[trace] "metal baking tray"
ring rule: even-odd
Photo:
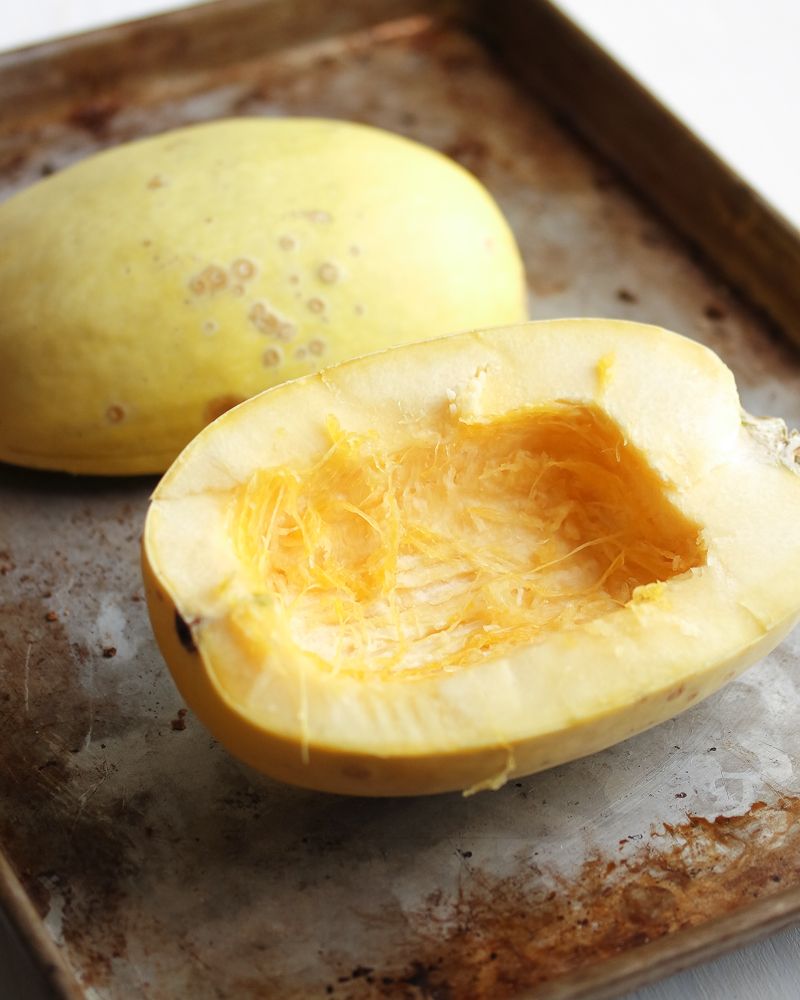
[[[282,786],[232,759],[184,708],[152,638],[140,584],[139,539],[152,479],[78,478],[0,467],[0,903],[43,978],[45,995],[62,1000],[294,1000],[610,998],[800,920],[800,633],[795,632],[770,656],[720,693],[668,723],[611,749],[471,798],[349,799]],[[460,161],[491,189],[517,234],[528,274],[531,317],[612,316],[661,324],[710,345],[733,368],[746,409],[800,423],[800,359],[781,331],[796,337],[798,235],[544,0],[507,0],[459,5],[403,0],[223,0],[208,5],[0,56],[0,198],[103,147],[184,124],[229,115],[317,115],[373,123],[423,141]]]

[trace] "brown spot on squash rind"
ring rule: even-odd
[[[206,423],[211,423],[226,412],[244,401],[245,397],[231,394],[227,394],[216,397],[208,402],[203,412],[203,416]]]
[[[244,281],[248,281],[255,277],[256,271],[256,266],[252,261],[246,258],[238,258],[231,264],[231,270],[234,276],[239,279]]]
[[[188,653],[197,653],[197,648],[194,642],[190,627],[176,609],[174,619],[175,629],[179,640],[181,644]]]
[[[343,270],[337,262],[331,260],[327,260],[322,263],[317,270],[317,274],[320,280],[327,284],[334,284],[340,281],[344,276]]]
[[[199,274],[191,278],[189,282],[189,288],[195,294],[200,295],[207,292],[214,293],[221,291],[228,286],[228,275],[224,268],[218,265],[209,265]]]
[[[348,778],[359,781],[367,781],[371,776],[371,771],[367,766],[356,763],[351,763],[342,767],[342,775]]]
[[[261,300],[254,303],[248,315],[248,319],[261,333],[274,336],[283,341],[290,341],[295,337],[298,331],[297,324],[292,320],[282,315],[265,301]]]
[[[680,686],[667,697],[667,701],[672,701],[678,698],[684,693],[685,689],[685,684],[681,684]]]
[[[279,365],[283,361],[283,356],[279,347],[269,347],[263,352],[262,359],[262,364],[266,367],[274,367]]]
[[[292,252],[298,249],[300,244],[299,239],[294,234],[286,233],[280,236],[278,240],[278,245],[280,249],[286,252]]]

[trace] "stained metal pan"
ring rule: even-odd
[[[345,799],[281,786],[233,760],[183,707],[152,638],[141,593],[137,544],[152,479],[81,479],[0,466],[0,899],[45,981],[45,995],[70,1000],[307,998],[602,998],[619,994],[800,920],[799,634],[719,694],[669,723],[599,754],[466,800],[457,795],[401,800]],[[746,409],[800,423],[800,359],[780,331],[797,336],[796,234],[556,10],[541,0],[509,0],[455,5],[407,0],[226,0],[0,57],[0,198],[103,147],[190,122],[230,115],[320,114],[376,124],[426,142],[460,161],[491,189],[515,230],[527,268],[532,318],[602,314],[659,323],[708,344],[734,369]]]

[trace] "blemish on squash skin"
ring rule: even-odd
[[[319,209],[313,209],[311,210],[304,210],[293,212],[292,214],[306,219],[312,223],[323,224],[332,223],[333,217],[328,211]]]
[[[262,356],[262,364],[266,367],[275,367],[281,364],[283,357],[281,350],[277,347],[270,347],[265,350]]]
[[[236,395],[227,394],[215,398],[209,401],[203,411],[203,416],[206,423],[211,423],[226,412],[244,401],[245,397]]]
[[[371,778],[371,771],[366,766],[355,763],[350,763],[342,768],[341,772],[343,776],[354,780],[366,782]]]
[[[300,244],[298,238],[293,234],[287,233],[280,236],[278,240],[278,247],[285,252],[292,252],[297,250]]]
[[[248,315],[248,319],[262,334],[274,336],[283,341],[290,341],[296,336],[298,329],[296,322],[280,313],[264,300],[260,300],[254,303]]]
[[[190,290],[195,294],[200,295],[208,292],[212,293],[220,291],[226,287],[228,282],[228,278],[224,269],[218,265],[210,265],[199,274],[192,278],[189,283]]]
[[[685,689],[685,684],[681,684],[679,687],[668,696],[667,701],[671,702],[678,698],[684,693]]]
[[[202,272],[193,276],[189,281],[189,287],[194,295],[215,294],[228,288],[235,296],[240,297],[244,295],[246,290],[246,284],[255,278],[258,270],[257,263],[247,257],[238,257],[231,263],[229,271],[217,264],[208,265]]]
[[[197,648],[193,639],[191,631],[188,625],[176,609],[175,614],[175,629],[179,640],[182,646],[190,653],[197,653]]]
[[[318,269],[317,273],[320,280],[328,284],[333,284],[342,280],[343,276],[343,272],[339,264],[331,259],[322,263]]]
[[[106,418],[110,424],[119,424],[123,422],[126,416],[124,407],[118,404],[111,404],[106,411]]]
[[[244,281],[250,280],[255,276],[256,268],[253,262],[246,258],[239,258],[232,263],[231,270],[235,276]]]

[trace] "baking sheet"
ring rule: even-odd
[[[154,479],[83,479],[0,467],[0,843],[90,999],[410,997],[449,1000],[514,997],[662,937],[782,892],[800,881],[799,673],[800,637],[797,633],[734,684],[679,718],[595,756],[475,796],[377,800],[348,799],[285,787],[237,763],[186,713],[150,634],[137,565],[141,524]],[[142,91],[135,102],[101,101],[0,136],[3,196],[102,147],[176,126],[231,114],[333,116],[383,126],[429,144],[460,160],[492,190],[518,237],[529,280],[531,317],[603,315],[660,323],[712,346],[734,371],[746,409],[800,423],[799,358],[695,261],[680,240],[629,195],[614,174],[499,71],[479,45],[457,26],[418,16]]]

